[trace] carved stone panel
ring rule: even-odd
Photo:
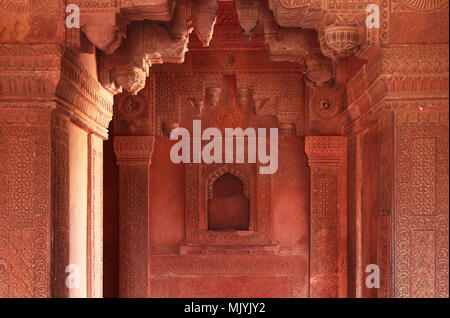
[[[51,112],[47,110],[10,109],[0,108],[0,281],[0,298],[11,297],[51,297],[51,236],[52,232],[51,207]]]
[[[421,113],[417,112],[398,112],[395,117],[395,215],[394,276],[395,288],[394,292],[396,297],[448,297],[448,230],[449,215],[448,196],[448,154],[448,112]]]

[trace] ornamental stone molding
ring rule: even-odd
[[[449,56],[449,48],[447,44],[425,44],[421,45],[393,45],[384,47],[347,82],[347,109],[343,112],[345,131],[353,131],[362,129],[374,119],[376,115],[385,109],[396,108],[405,108],[419,110],[442,108],[448,108]]]
[[[56,108],[69,115],[71,120],[95,133],[104,139],[108,137],[108,125],[112,118],[113,96],[104,89],[93,75],[84,67],[77,54],[57,44],[1,44],[0,49],[0,70],[2,74],[0,78],[1,88],[0,106],[9,108],[22,107],[32,102],[31,107]]]

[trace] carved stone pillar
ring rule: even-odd
[[[311,176],[310,198],[310,297],[346,297],[346,175],[346,138],[338,136],[312,136],[306,138],[305,150],[308,156]]]
[[[114,147],[119,167],[119,203],[119,297],[123,298],[130,297],[148,297],[148,282],[149,278],[148,265],[148,241],[149,237],[148,228],[149,198],[149,167],[153,150],[154,141],[154,137],[144,136],[116,136],[114,139]]]
[[[79,56],[57,44],[1,44],[0,51],[0,214],[0,297],[72,297],[101,296],[101,217],[101,168],[102,156],[97,154],[95,161],[89,153],[90,145],[101,153],[102,140],[107,137],[107,127],[112,115],[112,96],[104,90]],[[80,278],[78,287],[68,288],[66,281],[71,272]],[[91,246],[95,246],[95,257],[91,257]],[[90,159],[94,167],[90,170],[87,166]],[[96,215],[95,220],[88,220],[92,215]],[[88,273],[97,277],[93,281]],[[93,288],[97,289],[95,293],[89,292]],[[89,181],[92,186],[88,192]]]
[[[376,135],[371,136],[379,148],[370,155],[355,156],[368,171],[365,177],[363,169],[358,188],[352,187],[353,182],[349,181],[349,191],[360,194],[360,199],[350,196],[350,219],[355,215],[352,211],[360,209],[363,224],[369,220],[365,214],[370,210],[377,212],[377,244],[361,244],[359,249],[354,249],[360,260],[363,255],[372,255],[362,265],[366,266],[375,262],[379,266],[380,285],[376,292],[377,297],[448,297],[448,201],[448,93],[449,51],[448,44],[421,44],[417,45],[391,45],[382,47],[347,83],[348,106],[345,112],[346,122],[344,131],[350,135],[358,134],[363,137],[369,127],[376,127]],[[374,291],[363,285],[365,273],[361,269],[358,274],[359,296],[374,295]],[[371,235],[364,229],[359,235],[363,242]],[[349,161],[349,177],[356,163]],[[352,146],[349,153],[361,151]],[[367,199],[372,199],[372,207],[367,206]],[[373,163],[373,156],[377,157],[378,164]],[[362,196],[371,190],[369,197]],[[378,180],[372,180],[376,173]]]

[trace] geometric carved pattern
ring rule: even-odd
[[[50,110],[35,110],[32,115],[30,110],[16,109],[0,109],[0,297],[47,297],[51,296],[50,287],[50,264],[51,260],[50,241],[51,229],[50,182],[51,156],[50,133]]]
[[[411,171],[411,197],[412,203],[411,210],[411,214],[423,214],[427,215],[434,214],[435,198],[435,142],[434,138],[425,138],[421,139],[415,139],[412,144]]]
[[[53,117],[53,135],[52,144],[54,153],[53,176],[54,183],[53,192],[53,229],[54,233],[53,256],[53,267],[52,265],[53,277],[52,296],[60,298],[69,296],[69,291],[66,286],[66,280],[67,274],[65,270],[70,263],[69,256],[70,230],[70,220],[69,207],[70,203],[69,188],[69,124],[70,126],[69,118],[58,112],[54,112]]]
[[[256,72],[249,72],[237,75],[237,83],[238,87],[248,88],[252,93],[252,97],[255,102],[261,101],[265,101],[261,107],[256,107],[255,111],[257,115],[272,115],[277,117],[280,124],[285,123],[295,124],[296,130],[296,135],[300,136],[304,135],[304,119],[305,115],[304,100],[304,79],[302,75],[296,72],[273,72],[270,76]]]
[[[257,71],[243,71],[235,70],[237,87],[249,90],[256,105],[255,109],[256,115],[270,115],[277,116],[280,123],[288,123],[295,124],[297,135],[304,135],[304,86],[303,76],[300,72],[292,71],[274,71],[269,73]],[[205,96],[205,90],[209,87],[219,87],[225,72],[208,70],[208,72],[194,72],[188,71],[181,74],[174,74],[163,72],[155,74],[155,84],[156,90],[152,92],[151,100],[155,100],[156,112],[160,125],[164,122],[177,122],[186,106],[193,100],[203,100]]]
[[[119,239],[119,297],[123,298],[134,297],[148,297],[148,201],[148,166],[142,165],[123,165],[119,167],[120,191]]]
[[[311,297],[338,297],[338,275],[337,271],[338,267],[337,261],[338,259],[337,228],[338,210],[337,201],[338,173],[337,168],[333,170],[316,168],[311,167],[311,211],[310,224],[312,237],[311,240],[310,253],[311,263],[310,274],[312,279],[311,284]]]
[[[448,297],[448,269],[449,219],[448,192],[449,188],[448,171],[448,112],[426,114],[414,112],[404,112],[396,114],[396,156],[395,165],[396,185],[395,189],[396,199],[395,226],[395,297]]]

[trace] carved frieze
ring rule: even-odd
[[[347,118],[346,130],[357,121],[362,122],[383,109],[402,108],[421,110],[443,108],[448,107],[448,95],[449,49],[447,44],[422,44],[420,45],[392,45],[383,47],[375,58],[369,63],[363,66],[348,82],[347,86],[348,108],[344,111]]]

